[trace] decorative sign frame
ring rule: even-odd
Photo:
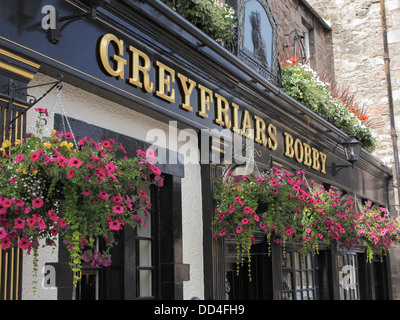
[[[267,0],[236,0],[233,4],[237,12],[238,20],[237,57],[262,76],[273,83],[278,85],[279,79],[278,44],[278,25],[273,15],[272,10]]]

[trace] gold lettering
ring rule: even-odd
[[[268,148],[274,151],[277,149],[278,145],[277,138],[276,139],[277,130],[275,125],[269,124],[267,130],[269,138],[268,141]]]
[[[100,58],[103,66],[107,73],[112,76],[117,77],[124,79],[124,68],[127,63],[126,59],[123,58],[123,50],[124,44],[123,40],[119,40],[115,35],[111,34],[107,34],[102,37],[100,44]],[[118,55],[115,53],[112,59],[116,62],[116,69],[113,69],[110,65],[109,57],[108,53],[109,47],[111,42],[115,43],[117,46]]]
[[[215,92],[215,96],[217,99],[217,114],[216,123],[226,127],[228,129],[232,128],[231,127],[231,122],[229,119],[229,114],[228,116],[229,108],[229,103],[227,99],[216,93]],[[223,102],[224,106],[223,108],[222,104]]]
[[[313,148],[312,147],[313,159],[313,164],[312,168],[315,170],[319,171],[321,166],[320,167],[319,156],[320,158],[319,151],[317,149]]]
[[[326,163],[327,155],[321,152],[320,151],[320,156],[321,162],[320,160],[321,166],[321,170],[320,172],[324,174],[326,174]]]
[[[261,118],[255,115],[254,117],[255,121],[255,131],[256,129],[255,140],[256,142],[263,145],[263,146],[267,146],[268,140],[266,136],[266,126],[265,121]]]
[[[150,80],[150,78],[148,73],[151,68],[151,62],[149,57],[143,52],[131,46],[130,45],[129,49],[132,53],[132,75],[128,82],[140,88],[144,88],[147,92],[153,92],[153,84]],[[143,76],[143,83],[140,81],[139,72],[141,72]],[[140,57],[144,62],[143,66],[140,63]]]
[[[198,113],[198,115],[204,118],[208,118],[207,110],[208,112],[210,109],[210,104],[213,103],[213,94],[212,90],[208,89],[200,84],[198,86],[200,90],[200,107]]]
[[[304,160],[303,164],[309,167],[312,165],[311,147],[306,143],[303,142],[304,150]]]
[[[156,64],[159,68],[159,90],[156,91],[156,95],[172,103],[175,103],[175,89],[171,89],[171,82],[175,84],[175,71],[162,63],[158,61],[157,60]],[[170,91],[170,95],[169,95],[165,92],[165,88],[169,93]],[[169,74],[166,75],[166,70]]]
[[[192,92],[196,85],[196,82],[190,79],[189,79],[181,74],[178,73],[177,75],[180,80],[184,94],[184,98],[182,104],[181,103],[181,108],[186,110],[189,111],[193,111],[193,107],[191,106],[190,99]],[[189,82],[190,86],[188,89],[187,82]]]
[[[284,132],[285,138],[285,156],[290,157],[288,158],[293,158],[294,154],[293,141],[293,137],[289,134],[286,132]]]
[[[248,110],[244,110],[244,113],[242,123],[242,132],[241,130],[242,135],[248,138],[253,140],[254,138],[254,134],[253,132],[251,118]]]
[[[233,112],[233,126],[232,130],[237,133],[241,132],[240,131],[239,124],[239,115],[238,117],[239,106],[236,104],[232,102]]]
[[[297,161],[301,163],[303,161],[304,151],[302,143],[300,139],[296,139],[294,143],[294,147],[295,157]]]

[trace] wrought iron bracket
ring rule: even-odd
[[[354,164],[346,165],[336,165],[334,162],[332,165],[332,175],[335,176],[336,176],[338,172],[345,168],[349,168],[350,167],[354,168]]]
[[[82,20],[90,16],[93,21],[96,17],[97,10],[94,8],[90,11],[79,14],[71,15],[63,17],[61,15],[57,10],[55,13],[56,17],[56,21],[55,28],[50,28],[49,27],[47,36],[49,41],[54,44],[58,44],[59,43],[62,36],[63,31],[71,24],[76,21]],[[65,22],[62,26],[61,25],[62,22]]]
[[[50,82],[42,84],[30,86],[19,88],[16,87],[15,83],[11,80],[9,80],[8,89],[8,95],[0,94],[8,99],[9,109],[11,109],[12,105],[15,101],[15,93],[18,91],[25,91],[28,89],[46,86],[51,86],[41,97],[37,98],[31,95],[25,94],[27,97],[31,97],[28,103],[24,102],[27,106],[23,113],[19,113],[15,118],[11,119],[8,125],[8,130],[12,130],[12,126],[18,118],[24,114],[34,106],[46,96],[55,88],[61,89],[63,84],[62,83],[64,76],[62,75],[57,75],[58,80],[56,81]]]

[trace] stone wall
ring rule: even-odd
[[[388,102],[386,74],[384,63],[383,35],[381,19],[380,0],[332,0],[328,1],[316,0],[307,0],[327,22],[331,24],[332,30],[333,53],[334,57],[335,80],[344,87],[348,87],[355,95],[356,102],[367,108],[370,119],[370,123],[379,137],[380,143],[379,148],[373,153],[388,165],[393,165],[393,152],[390,134],[390,124]],[[385,1],[388,27],[389,53],[391,60],[391,68],[394,104],[394,110],[399,110],[396,118],[399,128],[400,124],[400,63],[394,59],[400,50],[400,4],[398,0]]]
[[[333,77],[334,73],[333,64],[333,56],[330,26],[326,24],[316,12],[311,11],[306,2],[302,0],[269,0],[270,4],[279,28],[279,42],[278,46],[281,53],[285,50],[283,47],[289,43],[293,45],[294,30],[304,31],[308,31],[310,51],[309,51],[311,67],[318,72],[325,74],[329,77]]]
[[[380,0],[307,0],[321,16],[331,24],[335,74],[335,81],[349,88],[355,95],[356,101],[369,109],[368,113],[372,126],[379,137],[380,144],[374,154],[385,163],[392,166],[394,179],[394,199],[391,204],[398,208],[396,172],[394,162],[394,155],[392,145],[386,76]],[[400,53],[400,0],[385,0],[390,68],[392,87],[393,105],[395,116],[396,131],[400,130],[400,62],[397,58]],[[397,246],[391,253],[390,259],[393,299],[400,300],[400,250]],[[398,216],[398,210],[392,210],[392,216]]]

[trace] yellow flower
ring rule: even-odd
[[[44,142],[44,147],[49,149],[49,147],[50,149],[52,145],[50,144],[52,143],[47,142],[45,144]]]
[[[22,172],[23,174],[27,174],[28,173],[26,169],[24,168],[23,167]]]
[[[33,170],[32,173],[34,175],[36,175],[38,172],[38,170]]]
[[[75,145],[71,142],[70,141],[68,145],[69,149],[70,149]]]
[[[4,140],[2,144],[2,149],[4,149],[10,146],[11,146],[11,142],[8,140]]]
[[[65,147],[63,146],[68,147],[68,145],[67,141],[62,141],[60,145],[61,147]]]
[[[51,135],[54,136],[55,135],[57,131],[54,129],[51,131]]]

